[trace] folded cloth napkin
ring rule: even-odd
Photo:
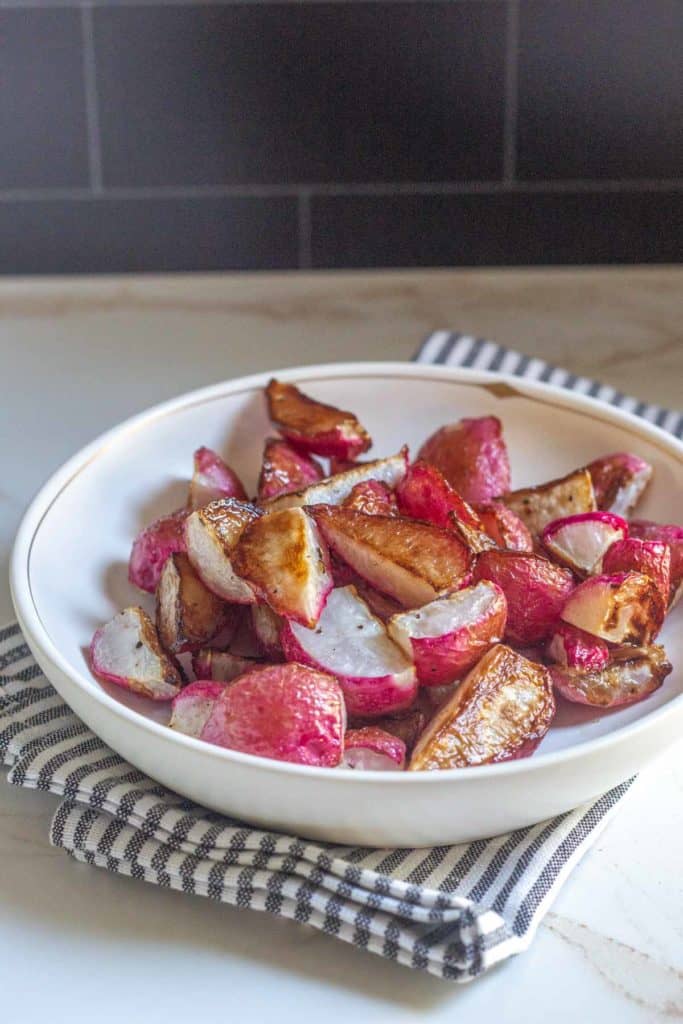
[[[50,842],[85,862],[163,886],[304,922],[367,951],[446,979],[467,982],[500,961],[527,948],[547,908],[574,865],[593,842],[630,787],[627,781],[592,803],[532,827],[484,841],[419,850],[342,847],[257,829],[204,809],[157,784],[114,753],[75,716],[39,670],[15,623],[0,630],[0,746],[12,784],[52,792],[63,798],[51,823]],[[589,393],[632,410],[680,434],[683,417],[621,396],[611,390],[495,345],[466,336],[439,331],[424,342],[417,361],[492,368],[546,380]]]

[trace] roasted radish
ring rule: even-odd
[[[281,664],[252,670],[226,686],[214,705],[201,733],[202,739],[222,747],[258,756],[300,764],[329,767],[337,766],[342,759],[346,719],[343,695],[337,680],[330,675],[299,664]]]
[[[179,732],[196,738],[200,736],[216,701],[223,691],[225,684],[220,682],[211,682],[203,678],[183,688],[177,696],[173,699],[171,720],[169,726]]]
[[[527,660],[507,646],[497,644],[483,657],[456,689],[450,700],[439,709],[420,737],[412,754],[409,767],[412,771],[457,768],[497,762],[528,756],[536,747],[547,732],[555,711],[550,674],[543,666]]]
[[[518,515],[510,508],[502,502],[477,503],[474,509],[484,529],[499,548],[517,551],[529,552],[533,551],[533,540],[529,531]]]
[[[270,437],[265,443],[258,485],[258,500],[262,502],[299,490],[322,479],[324,475],[322,468],[313,458],[297,450],[285,440]]]
[[[403,712],[374,720],[374,724],[380,728],[403,741],[405,745],[407,753],[411,752],[424,729],[431,714],[427,714],[423,708],[415,705]]]
[[[604,572],[609,575],[624,572],[638,572],[647,575],[657,584],[664,599],[668,603],[671,590],[671,548],[661,541],[645,540],[634,537],[615,542],[604,555],[602,566]]]
[[[182,509],[160,518],[142,530],[135,539],[130,556],[128,570],[128,579],[132,584],[149,593],[155,593],[164,564],[170,555],[187,550],[184,531],[188,510]]]
[[[551,661],[560,666],[590,671],[600,671],[606,667],[609,661],[610,653],[608,646],[603,640],[567,623],[559,622],[547,646],[547,656]]]
[[[197,680],[221,682],[229,682],[242,675],[246,672],[263,664],[262,660],[257,658],[237,655],[229,651],[221,651],[210,648],[203,648],[194,654],[192,658],[192,667]]]
[[[563,620],[609,642],[620,644],[626,643],[644,645],[651,643],[661,628],[665,614],[665,603],[656,583],[649,577],[640,573],[631,572],[591,577],[580,584],[569,597],[561,613]]]
[[[205,447],[201,447],[194,452],[194,471],[190,485],[188,505],[191,510],[203,507],[213,501],[223,498],[234,498],[241,501],[247,501],[247,494],[241,482],[235,473],[215,451]]]
[[[361,483],[374,480],[385,484],[392,490],[397,486],[405,474],[408,462],[408,451],[405,447],[398,454],[382,459],[356,464],[349,469],[299,490],[273,499],[267,503],[268,510],[324,504],[329,505],[340,505],[351,493],[354,487]]]
[[[418,457],[437,467],[449,483],[467,502],[485,502],[507,492],[510,487],[510,468],[507,450],[503,437],[500,420],[494,416],[467,418],[455,424],[442,427],[423,444]]]
[[[501,587],[507,601],[507,615],[506,636],[511,642],[524,646],[540,643],[552,633],[566,601],[574,587],[573,577],[569,571],[555,565],[543,557],[527,553],[495,550],[482,553],[476,561],[473,574],[474,581],[489,580]]]
[[[587,467],[592,479],[598,509],[609,511],[622,516],[628,515],[635,507],[650,481],[653,473],[652,466],[640,458],[629,453],[618,453],[602,457],[590,463]]]
[[[236,603],[249,604],[255,602],[256,597],[250,585],[239,577],[233,567],[232,558],[239,539],[246,527],[260,516],[261,512],[255,506],[232,499],[221,499],[193,512],[188,518],[185,525],[185,537],[188,555],[195,569],[206,586],[224,600]]]
[[[372,515],[397,515],[397,504],[393,493],[387,485],[378,480],[369,480],[355,485],[348,496],[341,505],[346,508]]]
[[[566,476],[531,488],[526,488],[514,491],[505,496],[504,501],[523,521],[534,538],[539,536],[548,523],[572,515],[597,511],[597,506],[590,473],[586,468],[574,471]]]
[[[505,630],[507,608],[504,594],[497,585],[488,581],[483,581],[473,586],[459,591],[451,596],[439,599],[414,611],[404,612],[393,616],[387,624],[389,634],[415,664],[418,681],[421,685],[440,687],[462,678],[491,646],[501,641]]]
[[[204,645],[219,633],[226,619],[228,606],[203,584],[185,553],[176,553],[167,560],[161,575],[156,595],[156,624],[160,639],[165,649],[175,653],[191,650]]]
[[[553,521],[546,526],[540,536],[543,546],[552,558],[581,576],[586,576],[600,571],[604,554],[616,541],[622,541],[628,536],[628,523],[621,517],[608,512],[600,511],[574,515]]]
[[[451,527],[450,513],[455,513],[460,521],[474,528],[481,528],[481,521],[472,508],[448,482],[438,468],[422,460],[418,460],[408,468],[406,475],[396,489],[396,494],[399,510],[403,515],[428,522],[447,529]]]
[[[404,770],[406,755],[406,745],[401,739],[375,726],[364,727],[364,728],[348,730],[345,735],[344,750],[341,767],[359,770]]]
[[[496,544],[484,529],[482,524],[475,526],[470,525],[467,521],[460,519],[454,511],[449,514],[450,527],[453,531],[473,555],[478,555],[484,551],[497,548]]]
[[[316,627],[311,629],[290,621],[285,624],[282,635],[283,650],[288,660],[305,663],[338,677],[343,690],[349,715],[366,718],[377,717],[407,708],[414,699],[418,688],[413,664],[389,637],[383,623],[372,615],[368,607],[358,596],[353,586],[332,590]]]
[[[644,540],[659,541],[668,545],[671,551],[670,574],[670,588],[669,607],[673,607],[683,593],[683,527],[671,524],[661,524],[647,520],[635,520],[630,523],[630,535]]]
[[[285,438],[301,450],[324,456],[334,456],[346,459],[353,459],[369,449],[372,443],[370,436],[353,414],[316,401],[304,394],[294,385],[272,379],[266,389],[269,417]]]
[[[264,655],[275,662],[282,659],[282,650],[280,640],[280,636],[283,623],[281,617],[266,604],[260,603],[250,607],[253,629],[258,643]]]
[[[569,701],[594,707],[607,708],[625,706],[639,702],[659,688],[672,669],[663,649],[657,644],[643,649],[637,647],[630,657],[613,661],[606,667],[600,670],[591,670],[563,667],[551,667],[550,671],[556,692]]]
[[[337,555],[373,587],[395,599],[404,607],[418,607],[444,594],[456,590],[467,581],[471,559],[470,551],[454,535],[429,524],[403,518],[367,515],[346,509],[320,507],[313,511],[324,538]]]
[[[127,607],[95,632],[90,647],[90,662],[93,672],[99,677],[145,697],[158,701],[170,701],[179,692],[183,681],[181,671],[175,660],[162,649],[155,626],[147,614],[140,607]]]
[[[315,520],[301,507],[272,512],[254,520],[246,527],[232,556],[235,570],[276,613],[293,619],[303,625],[312,626],[317,622],[333,584],[327,550],[319,535]]]

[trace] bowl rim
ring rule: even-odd
[[[271,377],[299,383],[348,377],[395,377],[435,379],[487,389],[498,396],[519,396],[554,406],[561,406],[626,430],[656,446],[683,465],[683,441],[646,420],[594,398],[548,383],[485,370],[395,361],[375,361],[301,365],[230,379],[189,391],[137,413],[104,432],[73,455],[48,478],[27,507],[16,534],[10,561],[10,591],[18,621],[31,650],[40,652],[43,660],[83,691],[84,695],[124,722],[159,739],[220,760],[310,779],[325,779],[350,785],[370,780],[391,785],[431,785],[457,778],[472,781],[504,776],[508,777],[578,760],[613,747],[655,727],[663,719],[683,709],[683,692],[639,719],[608,733],[547,754],[539,750],[533,757],[487,765],[441,770],[437,772],[389,772],[362,770],[335,773],[326,768],[294,764],[222,748],[176,732],[117,701],[103,689],[93,689],[93,678],[74,668],[52,640],[43,623],[32,591],[30,566],[33,544],[45,516],[69,484],[112,443],[152,422],[192,406],[263,387]]]

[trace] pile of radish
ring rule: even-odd
[[[129,566],[129,582],[156,597],[155,621],[139,606],[128,607],[95,632],[89,654],[94,674],[152,700],[171,702],[170,728],[231,750],[305,765],[380,770],[428,770],[472,766],[529,756],[552,724],[557,698],[603,709],[635,703],[661,686],[671,667],[656,637],[683,588],[683,527],[628,519],[652,477],[652,467],[633,454],[608,455],[555,481],[511,491],[509,459],[499,419],[490,415],[445,426],[429,437],[412,463],[406,448],[387,458],[359,462],[373,442],[354,415],[308,398],[293,385],[272,380],[265,393],[270,419],[279,436],[266,439],[256,497],[250,500],[240,480],[215,452],[201,447],[196,453],[186,506],[148,525],[134,541]]]

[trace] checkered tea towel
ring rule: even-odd
[[[357,947],[449,980],[468,981],[500,961],[527,948],[545,912],[574,865],[593,842],[630,787],[627,781],[592,803],[540,824],[489,840],[429,849],[377,849],[335,846],[254,828],[204,809],[157,784],[114,753],[75,716],[39,670],[15,623],[0,630],[0,746],[12,784],[52,792],[62,798],[51,825],[50,840],[76,859],[149,882],[306,923]],[[558,383],[626,407],[681,435],[683,416],[627,399],[613,391],[487,342],[440,331],[427,339],[417,356],[417,360],[502,370]]]

